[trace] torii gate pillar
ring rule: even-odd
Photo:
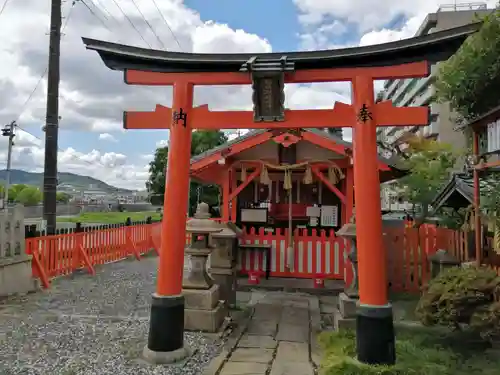
[[[356,225],[358,253],[358,277],[360,297],[357,308],[356,338],[358,359],[365,363],[373,363],[394,364],[396,360],[395,353],[395,339],[393,322],[392,305],[388,302],[387,281],[387,259],[382,238],[382,227],[380,193],[380,184],[378,168],[376,134],[376,124],[371,113],[365,110],[374,107],[374,96],[373,79],[368,76],[355,76],[352,81],[352,104],[359,114],[356,124],[353,128],[354,192],[356,211]]]
[[[190,154],[191,144],[191,127],[188,121],[188,115],[193,103],[193,84],[184,81],[173,84],[173,114],[170,126],[170,143],[168,155],[168,164],[166,179],[166,188],[164,196],[164,214],[162,222],[162,237],[157,278],[157,288],[152,299],[148,343],[143,353],[145,358],[154,363],[168,363],[180,360],[188,355],[188,349],[184,347],[184,298],[182,294],[182,276],[184,265],[184,254],[187,213],[186,203],[188,199],[189,189]]]

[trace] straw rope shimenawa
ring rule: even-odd
[[[292,171],[306,167],[306,168],[302,182],[307,185],[314,183],[311,166],[317,163],[325,164],[325,161],[316,161],[307,161],[295,164],[274,164],[262,161],[248,161],[254,164],[261,163],[262,167],[260,175],[260,183],[267,185],[271,183],[268,170],[284,171],[284,189],[289,191],[292,187]],[[327,176],[328,181],[333,185],[335,185],[346,177],[345,176],[341,169],[333,161],[326,161],[329,164]],[[241,181],[245,181],[247,178],[247,168],[242,165],[240,179]],[[246,161],[241,161],[242,164]]]

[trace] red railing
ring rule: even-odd
[[[138,259],[144,254],[154,249],[158,251],[161,233],[159,223],[148,224],[78,233],[30,238],[26,239],[26,252],[33,256],[32,263],[33,276],[40,279],[43,286],[48,289],[50,283],[50,279],[59,276],[67,275],[81,268],[86,268],[90,273],[95,274],[94,266],[112,262],[134,255]]]
[[[306,278],[344,279],[346,256],[346,245],[344,239],[336,237],[333,229],[328,232],[324,230],[318,231],[313,229],[309,235],[307,229],[297,229],[293,232],[294,244],[293,252],[288,252],[289,240],[288,230],[275,229],[275,233],[268,233],[262,228],[258,231],[253,228],[244,228],[245,232],[241,240],[242,243],[253,244],[267,244],[272,245],[271,252],[271,276]],[[238,253],[238,263],[241,273],[246,274],[254,272],[262,273],[265,269],[266,260],[264,253],[246,251]]]
[[[350,285],[353,275],[352,266],[347,256],[350,250],[350,244],[342,238],[336,237],[333,231],[313,231],[310,235],[304,230],[294,230],[294,252],[287,253],[289,233],[278,229],[273,233],[267,233],[262,229],[258,232],[253,228],[247,228],[241,241],[245,243],[271,244],[271,275],[281,277],[344,279],[346,285]],[[407,226],[403,228],[384,228],[384,243],[387,250],[387,265],[388,283],[393,292],[402,292],[419,293],[430,277],[430,265],[428,257],[432,255],[439,249],[447,250],[461,262],[471,261],[467,245],[467,237],[468,233],[444,228],[438,228],[432,225],[424,225],[419,228],[414,228]],[[266,260],[262,253],[258,252],[253,253],[247,252],[239,252],[238,264],[241,274],[262,274],[265,269]],[[288,255],[294,257],[290,268],[285,267]]]
[[[34,277],[39,278],[45,288],[49,287],[51,278],[70,274],[78,269],[85,268],[93,275],[95,266],[120,260],[133,255],[138,259],[144,254],[154,250],[158,253],[161,241],[161,223],[154,223],[86,232],[32,238],[26,239],[26,253],[33,255],[32,268]],[[273,233],[266,232],[263,228],[258,231],[253,228],[245,228],[241,243],[271,244],[271,276],[282,277],[333,279],[344,280],[348,286],[353,278],[352,266],[347,257],[351,246],[343,239],[335,236],[334,231],[294,230],[294,248],[292,252],[287,251],[289,238],[287,230],[276,229]],[[419,228],[388,228],[384,230],[384,241],[387,252],[388,282],[392,291],[418,293],[430,277],[430,267],[428,257],[435,253],[437,249],[445,249],[462,262],[470,261],[467,240],[468,233],[430,226],[423,226]],[[238,256],[238,267],[242,274],[264,273],[266,260],[262,253],[256,253],[239,251]],[[190,243],[189,234],[186,238],[186,244]]]

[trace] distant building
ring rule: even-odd
[[[386,145],[391,146],[401,142],[401,137],[412,133],[421,136],[432,138],[451,145],[458,150],[466,148],[466,139],[464,134],[456,129],[455,116],[451,110],[449,103],[437,103],[433,102],[435,91],[433,84],[435,80],[439,64],[431,66],[431,75],[425,78],[403,79],[389,80],[385,82],[383,91],[378,98],[382,100],[392,100],[395,106],[430,106],[431,120],[428,126],[422,127],[413,126],[401,127],[380,127],[377,131],[377,139]],[[436,13],[429,14],[419,28],[415,36],[423,35],[465,25],[474,22],[477,16],[483,16],[489,14],[492,10],[487,8],[487,3],[466,3],[441,6]],[[389,182],[381,186],[381,201],[383,210],[397,211],[413,209],[410,205],[397,199],[397,195],[392,184]]]
[[[114,193],[103,190],[93,186],[86,187],[74,186],[65,182],[64,184],[59,184],[57,188],[58,192],[64,192],[72,197],[71,201],[80,204],[130,204],[147,201],[147,192]]]

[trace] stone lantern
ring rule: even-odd
[[[460,266],[460,261],[452,255],[446,250],[441,249],[436,251],[436,253],[429,257],[430,264],[431,270],[431,278],[435,278],[441,272],[446,269]]]
[[[344,224],[338,232],[337,230],[337,235],[346,239],[350,242],[351,246],[351,250],[349,254],[348,253],[348,258],[351,262],[353,274],[353,278],[350,285],[345,289],[345,292],[348,297],[358,299],[359,298],[358,281],[358,269],[357,248],[356,233],[355,214],[353,211],[353,215],[349,223]]]
[[[238,244],[238,238],[243,232],[231,222],[226,224],[220,224],[221,231],[212,235],[214,250],[211,254],[209,272],[211,276],[219,286],[221,299],[226,302],[226,307],[234,306],[236,303],[236,273],[237,259],[236,252]]]
[[[208,332],[217,332],[224,319],[226,314],[226,310],[224,302],[219,300],[219,287],[207,273],[207,261],[209,256],[212,252],[213,248],[210,244],[210,235],[221,232],[222,228],[218,227],[217,224],[210,220],[209,208],[206,203],[200,203],[197,208],[194,218],[188,221],[186,230],[192,237],[191,245],[185,249],[186,256],[183,277],[183,294],[185,298],[185,330],[196,330]]]
[[[337,235],[344,238],[350,242],[351,246],[351,251],[348,255],[348,258],[351,262],[353,274],[353,278],[350,285],[345,288],[344,292],[339,294],[338,301],[338,309],[334,311],[334,322],[336,330],[347,329],[354,329],[356,322],[356,306],[359,298],[358,285],[358,266],[357,251],[356,234],[355,213],[353,209],[353,215],[349,223],[344,224],[338,232],[337,230]]]

